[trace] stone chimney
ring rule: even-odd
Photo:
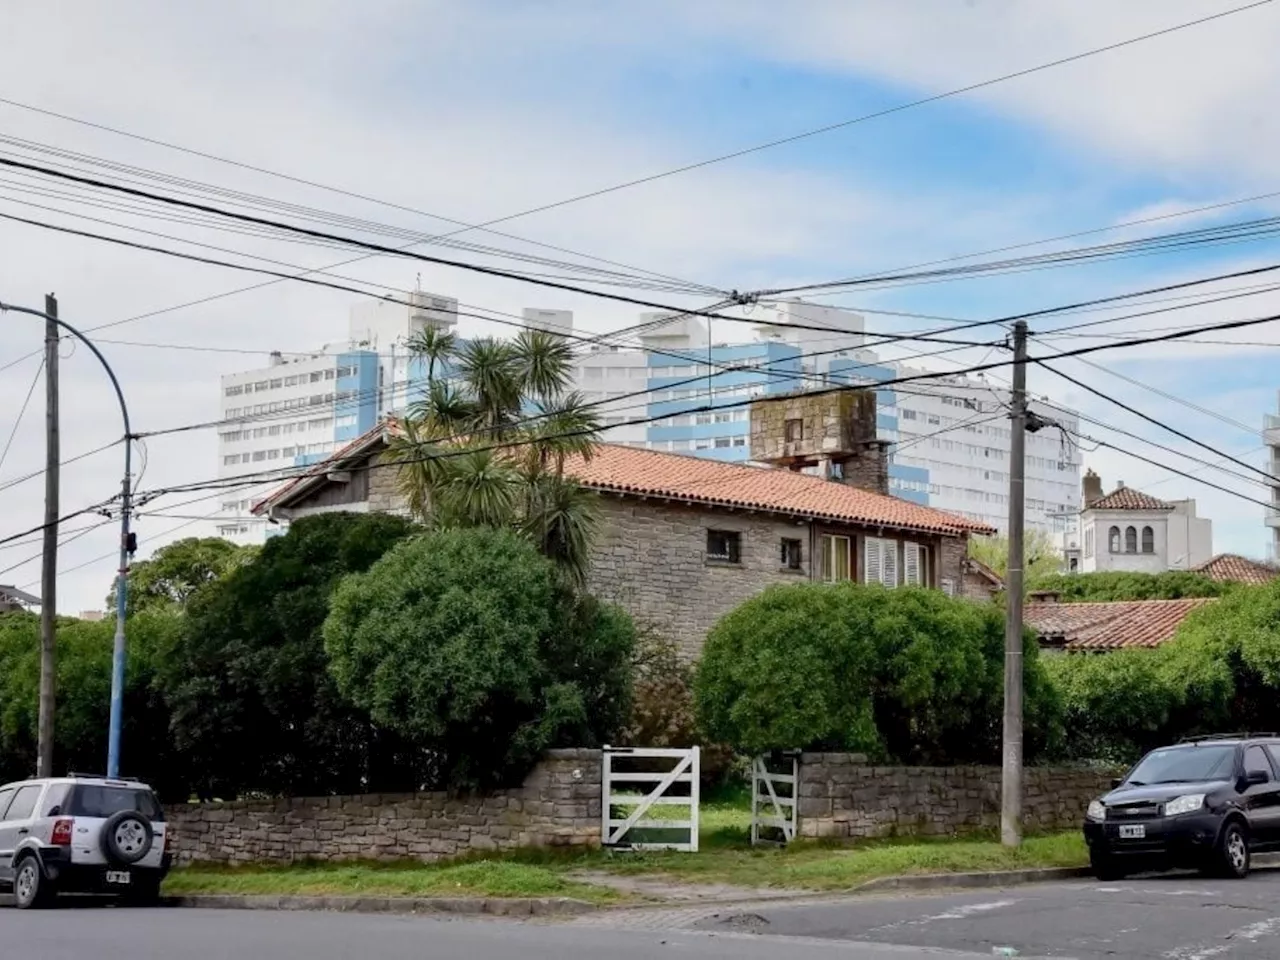
[[[888,495],[888,442],[877,437],[877,398],[873,389],[842,391],[814,395],[802,393],[754,401],[751,406],[750,460],[779,468],[816,475],[851,486]]]
[[[1086,510],[1103,497],[1102,479],[1090,468],[1082,479],[1082,494],[1083,505]]]

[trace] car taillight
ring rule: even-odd
[[[72,843],[73,821],[69,819],[59,819],[55,821],[52,829],[51,840],[52,845],[57,846],[69,847]]]

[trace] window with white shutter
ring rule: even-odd
[[[921,547],[917,544],[908,542],[903,544],[903,584],[907,586],[919,586],[922,581]]]
[[[883,554],[882,547],[883,541],[876,538],[866,537],[864,541],[864,560],[863,569],[865,583],[881,583],[883,572],[882,558]]]
[[[880,545],[882,572],[881,581],[887,588],[896,588],[899,584],[899,565],[898,542],[891,540],[881,540]]]

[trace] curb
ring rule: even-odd
[[[507,917],[574,916],[597,910],[596,904],[571,898],[443,898],[316,896],[224,895],[165,896],[161,901],[163,906],[185,908],[296,911],[317,911],[396,914],[437,913],[477,916],[481,915]]]
[[[1067,867],[1063,868],[1031,868],[1005,871],[907,875],[876,878],[850,889],[849,893],[874,892],[884,890],[955,889],[968,889],[1017,885],[1093,877],[1089,867]]]

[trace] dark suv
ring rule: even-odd
[[[1241,878],[1249,873],[1252,852],[1280,847],[1280,734],[1236,734],[1195,739],[1149,752],[1109,793],[1089,804],[1084,827],[1093,872],[1101,880],[1117,879],[1128,873],[1158,867],[1194,867],[1219,876]]]

